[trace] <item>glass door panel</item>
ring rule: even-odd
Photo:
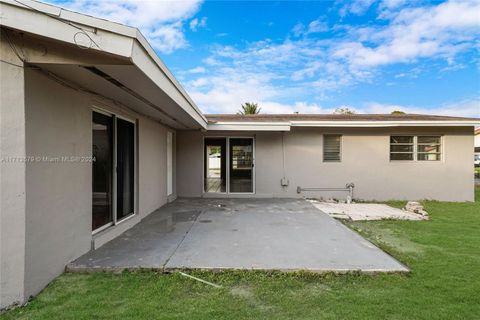
[[[117,180],[117,209],[116,207],[117,214],[116,219],[120,220],[134,213],[134,168],[135,154],[134,150],[135,146],[135,125],[131,122],[118,118],[117,117],[116,126],[117,139],[116,143],[117,151],[116,155],[117,171],[116,182]]]
[[[204,191],[210,193],[222,193],[226,192],[226,138],[205,138],[204,155]]]
[[[229,183],[229,192],[234,193],[253,193],[253,138],[230,138],[229,142],[230,148]]]
[[[93,112],[92,137],[92,147],[94,160],[92,164],[92,230],[98,229],[112,222],[112,184],[113,148],[113,118],[104,114]]]

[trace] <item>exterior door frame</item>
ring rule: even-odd
[[[135,119],[123,115],[119,115],[115,113],[96,106],[92,106],[91,113],[96,112],[107,116],[112,117],[113,129],[112,162],[112,205],[112,221],[92,231],[92,236],[110,227],[114,226],[132,218],[137,214],[137,181],[138,177],[137,170],[138,165],[137,142],[137,124]],[[134,191],[133,212],[127,216],[121,219],[117,220],[117,187],[118,189],[117,180],[117,118],[132,123],[134,126],[134,135],[133,139],[134,143],[133,150],[134,148]],[[91,125],[91,132],[93,132],[93,121]]]
[[[213,136],[209,135],[207,136],[203,136],[202,157],[202,194],[213,195],[252,195],[256,193],[256,153],[255,136]],[[252,192],[230,192],[230,139],[238,139],[252,139]],[[205,163],[206,159],[205,148],[205,139],[209,138],[226,138],[226,162],[227,166],[226,171],[226,192],[205,192]]]

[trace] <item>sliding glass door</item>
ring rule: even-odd
[[[116,171],[117,196],[116,219],[120,220],[134,213],[134,145],[135,147],[134,138],[135,127],[133,123],[119,118],[117,118],[116,125],[117,142],[116,145],[116,159],[117,173]]]
[[[227,185],[226,182],[227,178],[226,165],[226,138],[205,138],[204,155],[204,191],[208,193],[225,193]]]
[[[135,123],[105,113],[93,112],[93,129],[92,136],[94,160],[92,166],[92,230],[97,231],[101,230],[133,214],[135,205]]]
[[[243,138],[209,137],[204,139],[204,192],[209,193],[254,193],[254,142],[253,138]]]
[[[93,147],[93,156],[95,160],[92,164],[92,193],[92,231],[112,223],[113,219],[112,214],[112,199],[113,153],[113,117],[104,114],[93,112]]]
[[[230,138],[229,141],[230,150],[229,187],[229,193],[253,193],[253,138]]]

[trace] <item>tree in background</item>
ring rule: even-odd
[[[406,113],[400,110],[395,110],[391,112],[391,115],[402,115],[406,114]]]
[[[262,108],[259,108],[257,103],[253,103],[247,102],[246,103],[241,105],[241,109],[242,108],[238,113],[238,114],[245,115],[250,115],[259,114],[261,109]]]
[[[332,113],[337,114],[346,114],[348,115],[355,114],[355,112],[346,107],[341,107],[343,108],[338,108]]]

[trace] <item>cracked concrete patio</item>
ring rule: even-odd
[[[181,269],[256,269],[289,271],[302,270],[317,272],[333,271],[338,272],[354,271],[373,272],[407,272],[407,268],[396,260],[342,224],[316,208],[306,201],[298,199],[178,199],[153,213],[129,230],[100,248],[90,252],[68,265],[67,270],[74,271],[115,270],[130,269],[156,269],[165,271]]]

